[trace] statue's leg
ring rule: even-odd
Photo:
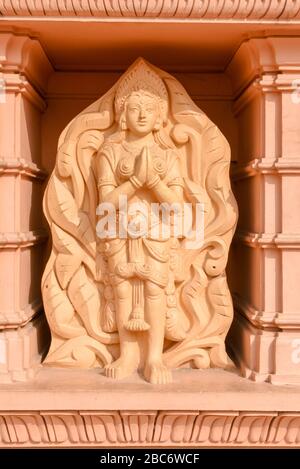
[[[120,339],[120,357],[115,361],[105,367],[105,373],[107,377],[118,379],[124,378],[132,374],[137,369],[139,362],[139,349],[135,334],[126,330],[125,325],[128,321],[129,315],[131,311],[132,293],[132,288],[130,282],[124,280],[114,288],[115,293],[116,313],[117,326]]]
[[[130,280],[127,280],[119,278],[120,282],[117,281],[113,286],[116,311],[116,320],[120,343],[120,355],[118,359],[105,367],[105,373],[107,377],[118,379],[124,378],[132,374],[138,367],[140,358],[139,347],[135,334],[129,331],[125,328],[125,324],[128,322],[132,307],[132,286]],[[114,274],[116,268],[119,264],[128,262],[126,246],[115,254],[108,258],[108,264],[109,272]]]
[[[164,384],[172,381],[171,371],[163,364],[162,358],[164,338],[166,303],[164,289],[150,281],[145,281],[145,307],[146,319],[151,328],[144,334],[147,338],[147,352],[144,371],[145,378],[150,382],[154,384]]]

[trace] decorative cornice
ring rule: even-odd
[[[179,19],[188,18],[217,20],[268,21],[274,20],[287,22],[300,19],[300,1],[272,0],[263,1],[259,0],[248,1],[244,0],[217,0],[213,2],[209,0],[171,0],[167,2],[163,0],[143,1],[133,0],[129,2],[122,0],[118,1],[102,0],[55,0],[50,2],[46,0],[22,2],[18,0],[0,0],[0,11],[3,16],[30,16],[39,17],[48,16],[52,17],[59,16],[95,17],[156,18],[175,18]]]
[[[33,179],[37,179],[43,181],[47,176],[47,172],[40,168],[34,163],[22,158],[12,159],[7,158],[3,157],[0,157],[0,174],[19,174]]]
[[[286,313],[273,311],[265,311],[259,310],[238,295],[233,293],[232,295],[235,308],[238,312],[242,314],[245,318],[249,320],[252,325],[261,329],[283,330],[288,329],[288,330],[295,329],[300,330],[300,319],[299,312],[290,313]]]
[[[46,241],[48,237],[47,231],[42,228],[41,229],[25,232],[9,232],[5,233],[0,231],[0,249],[25,248],[42,243]]]
[[[16,412],[0,413],[0,447],[65,447],[69,446],[86,447],[149,447],[153,446],[170,447],[189,447],[193,446],[202,447],[208,446],[229,447],[265,446],[270,447],[300,447],[300,413],[262,412],[220,412],[216,411],[208,412],[169,411],[151,412],[140,411],[120,412],[115,411],[107,412],[29,412]]]
[[[234,238],[234,242],[239,242],[253,248],[260,248],[269,249],[273,248],[290,249],[300,249],[300,233],[256,233],[240,229],[236,231]]]

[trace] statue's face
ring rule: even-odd
[[[132,93],[129,97],[126,104],[126,123],[128,130],[137,135],[143,136],[148,134],[152,132],[159,119],[159,105],[157,99],[149,94],[145,93],[137,92],[139,93]]]

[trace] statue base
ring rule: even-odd
[[[275,386],[265,383],[253,383],[234,372],[217,369],[201,370],[180,369],[173,372],[173,383],[165,386],[150,385],[137,375],[119,382],[102,376],[103,370],[71,370],[41,367],[32,383],[18,383],[2,385],[0,391],[0,447],[18,448],[27,447],[97,447],[101,448],[126,447],[278,447],[300,447],[300,412],[299,389],[293,386]]]

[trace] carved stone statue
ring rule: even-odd
[[[76,117],[63,132],[59,140],[56,165],[45,193],[44,211],[51,228],[53,244],[51,255],[43,275],[42,288],[45,310],[52,336],[51,347],[44,363],[54,366],[75,367],[104,367],[106,376],[113,378],[124,378],[139,368],[148,382],[160,384],[171,381],[171,368],[183,366],[206,368],[211,366],[226,367],[231,364],[225,350],[224,341],[232,320],[233,310],[225,274],[228,252],[237,219],[237,207],[230,188],[229,174],[230,150],[228,143],[217,127],[196,106],[176,79],[139,58],[106,94]]]

